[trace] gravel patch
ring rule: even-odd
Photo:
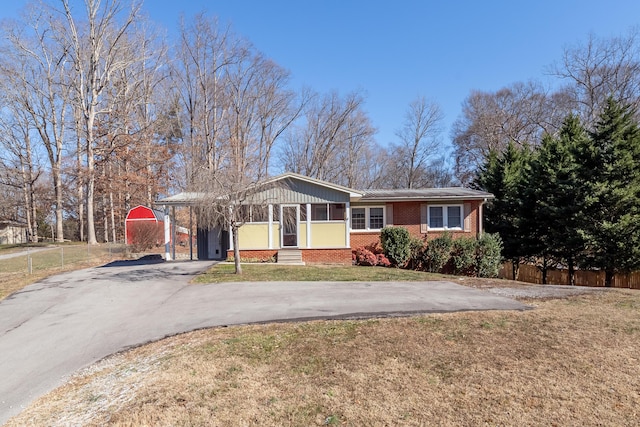
[[[564,298],[572,296],[598,292],[603,292],[607,289],[598,288],[552,285],[522,285],[518,287],[500,287],[486,288],[487,291],[500,296],[512,298],[527,298],[536,299],[559,298]]]

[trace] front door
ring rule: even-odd
[[[282,205],[281,225],[281,229],[282,237],[281,235],[282,247],[298,247],[298,232],[299,210],[299,205]]]

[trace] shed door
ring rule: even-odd
[[[298,241],[299,205],[283,205],[281,219],[282,247],[298,247]]]

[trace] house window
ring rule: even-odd
[[[251,222],[268,222],[269,215],[268,214],[268,206],[264,205],[251,205]]]
[[[427,212],[427,224],[430,229],[462,229],[462,205],[439,206],[429,205]]]
[[[345,217],[345,204],[329,204],[329,220],[334,221],[344,221]]]
[[[385,221],[385,208],[377,206],[375,207],[357,207],[351,208],[351,230],[379,230],[384,227]]]
[[[345,212],[346,208],[344,203],[337,204],[333,203],[334,204],[311,204],[311,220],[314,221],[344,221],[345,217]]]
[[[383,228],[384,224],[384,208],[379,207],[369,208],[369,229],[379,229]]]
[[[328,219],[328,215],[327,204],[312,204],[311,207],[311,220],[314,221],[325,221]]]
[[[352,208],[351,213],[351,228],[357,230],[362,230],[366,229],[366,219],[365,208]]]

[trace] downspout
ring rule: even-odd
[[[484,198],[479,207],[478,229],[478,237],[482,235],[483,233],[483,205],[487,202],[488,198]]]

